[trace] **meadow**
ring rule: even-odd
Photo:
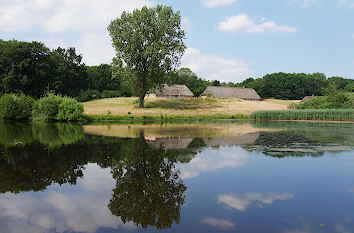
[[[284,100],[268,99],[258,102],[239,100],[241,99],[223,99],[205,98],[174,99],[156,98],[152,97],[146,98],[145,108],[137,108],[137,98],[131,97],[126,98],[110,98],[84,102],[84,114],[90,116],[102,119],[103,117],[118,119],[123,119],[126,117],[147,118],[166,117],[177,117],[186,118],[190,117],[221,118],[243,118],[242,116],[246,117],[251,113],[255,111],[266,110],[286,110],[290,104],[300,102],[296,100]]]

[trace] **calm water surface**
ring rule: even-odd
[[[70,124],[0,124],[0,232],[26,233],[51,232],[241,232],[283,233],[324,232],[339,233],[354,232],[354,124],[346,123],[256,122],[236,122],[228,124],[144,125],[90,125],[82,126]]]

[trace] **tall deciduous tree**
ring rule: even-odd
[[[159,5],[155,8],[144,7],[141,9],[136,9],[131,13],[127,12],[123,12],[121,17],[112,21],[108,28],[116,53],[115,61],[121,66],[126,68],[132,72],[132,82],[139,94],[139,106],[144,108],[144,99],[147,92],[150,88],[162,83],[164,74],[173,71],[179,64],[180,59],[185,51],[186,47],[184,43],[185,33],[181,28],[181,17],[179,12],[173,12],[172,8],[165,6]]]

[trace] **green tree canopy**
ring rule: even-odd
[[[87,74],[81,55],[77,55],[74,48],[63,49],[59,48],[51,50],[42,43],[38,42],[25,42],[13,40],[5,41],[0,39],[0,94],[9,93],[22,93],[37,98],[45,94],[49,89],[54,91],[58,94],[73,96],[77,96],[80,89],[86,89],[86,80]]]
[[[119,66],[125,67],[132,72],[132,79],[134,87],[138,90],[140,102],[139,106],[144,108],[144,99],[146,94],[149,89],[163,82],[163,76],[167,73],[173,71],[179,64],[180,59],[185,51],[186,47],[184,43],[185,33],[181,28],[181,17],[179,12],[173,12],[172,8],[165,6],[159,5],[155,8],[144,7],[141,9],[136,9],[131,13],[127,12],[123,12],[120,18],[113,20],[110,24],[108,28],[116,53],[116,61]]]
[[[170,228],[173,222],[179,223],[180,215],[180,209],[184,202],[184,192],[186,188],[179,176],[179,171],[175,168],[174,162],[165,158],[165,153],[162,149],[157,149],[146,141],[142,133],[139,139],[135,140],[135,146],[129,151],[130,156],[120,160],[113,164],[112,169],[113,176],[116,181],[116,187],[113,191],[113,196],[109,204],[109,208],[113,214],[120,217],[124,223],[131,221],[138,226],[140,225],[145,229],[149,226],[154,226],[158,229]]]
[[[33,97],[37,97],[44,93],[45,89],[50,77],[50,67],[48,62],[50,57],[50,50],[41,43],[37,42],[20,42],[15,40],[5,41],[0,39],[0,94],[7,93],[24,93]]]

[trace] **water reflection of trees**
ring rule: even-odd
[[[185,148],[177,150],[165,150],[161,148],[157,148],[146,140],[142,133],[139,138],[131,139],[81,135],[73,137],[78,140],[73,144],[63,142],[63,136],[71,137],[64,131],[64,135],[60,135],[63,131],[46,128],[41,129],[44,137],[46,131],[51,134],[45,139],[41,137],[33,138],[36,134],[33,129],[26,126],[19,129],[18,132],[26,132],[33,137],[25,143],[15,143],[20,137],[15,138],[0,145],[0,193],[11,192],[35,191],[44,190],[53,183],[62,184],[76,184],[78,178],[82,177],[85,165],[89,163],[96,163],[105,168],[110,168],[116,183],[110,203],[109,208],[114,215],[118,216],[125,222],[132,222],[143,227],[153,226],[159,229],[170,227],[174,222],[179,223],[180,209],[184,202],[184,192],[187,188],[179,176],[179,172],[175,166],[175,162],[188,162],[194,157],[198,150],[198,141]],[[76,134],[80,130],[69,130]],[[56,138],[59,143],[54,143]]]
[[[184,194],[186,187],[181,179],[175,166],[176,162],[187,163],[204,147],[211,147],[241,145],[248,151],[260,151],[265,154],[278,157],[291,156],[302,156],[306,155],[321,156],[324,152],[323,147],[337,145],[353,145],[353,131],[348,130],[345,125],[341,131],[337,125],[329,127],[319,127],[289,128],[289,125],[270,125],[277,131],[265,133],[259,133],[237,136],[220,136],[216,138],[160,138],[146,140],[142,132],[138,138],[121,138],[85,135],[81,126],[69,124],[0,124],[0,193],[45,190],[50,184],[76,184],[77,180],[82,177],[85,165],[89,163],[96,163],[103,168],[110,168],[116,183],[109,205],[112,214],[118,216],[125,222],[132,222],[144,228],[151,226],[161,229],[169,227],[175,222],[179,223],[180,209],[184,202]]]
[[[175,167],[174,163],[178,158],[168,158],[166,151],[157,149],[152,145],[146,142],[142,134],[138,139],[132,141],[132,149],[128,150],[122,159],[116,160],[112,168],[113,177],[116,181],[116,186],[113,191],[113,196],[108,207],[114,215],[120,216],[123,222],[132,222],[145,228],[149,226],[154,226],[159,229],[170,228],[173,222],[179,223],[180,213],[180,208],[184,203],[184,192],[186,188],[179,176],[179,172]]]

